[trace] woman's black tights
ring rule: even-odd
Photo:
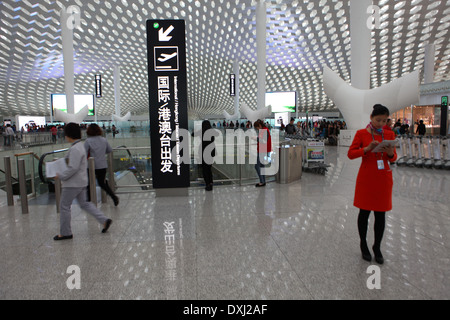
[[[375,222],[374,226],[375,240],[373,248],[375,254],[381,257],[381,252],[380,248],[385,228],[385,212],[375,212]],[[366,236],[367,236],[368,224],[369,216],[371,211],[361,209],[358,218],[358,229],[361,241],[361,249],[366,248],[368,251]]]

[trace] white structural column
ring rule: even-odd
[[[371,0],[350,0],[351,49],[352,53],[351,79],[352,85],[350,85],[328,67],[324,65],[323,79],[324,77],[324,89],[326,93],[334,102],[344,117],[346,121],[349,131],[344,134],[341,131],[342,136],[348,137],[348,142],[351,143],[354,133],[358,130],[365,127],[369,121],[374,104],[382,104],[389,108],[391,113],[410,105],[419,103],[419,71],[417,70],[378,88],[370,89],[371,25],[372,21],[368,11],[372,6]]]
[[[240,91],[239,88],[239,80],[240,76],[239,71],[239,60],[235,60],[233,66],[233,72],[235,75],[235,98],[234,103],[235,109],[234,115],[238,115],[240,111],[239,98]]]
[[[267,17],[266,8],[266,4],[263,0],[259,0],[257,4],[256,11],[256,35],[257,57],[257,109],[260,110],[265,108],[266,79],[266,23]]]
[[[351,83],[354,88],[366,90],[370,89],[370,70],[371,48],[371,31],[368,26],[368,9],[372,4],[372,0],[350,0],[350,23],[351,45]]]
[[[121,116],[121,105],[120,86],[120,68],[119,66],[115,66],[114,69],[114,84],[115,104],[115,115],[119,117]]]
[[[435,44],[427,44],[425,48],[425,52],[424,71],[424,84],[434,83],[435,53]]]
[[[64,68],[64,77],[65,89],[67,104],[67,114],[75,114],[74,105],[74,57],[73,34],[73,25],[70,23],[69,18],[74,19],[70,15],[65,8],[63,8],[60,15],[61,19],[61,30],[63,54]]]

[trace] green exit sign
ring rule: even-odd
[[[448,105],[448,96],[443,96],[441,99],[441,105],[447,107]]]

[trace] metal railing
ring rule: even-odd
[[[9,157],[4,157],[4,165],[5,171],[1,170],[0,171],[5,174],[5,189],[7,196],[7,205],[10,206],[14,206],[13,187],[13,180],[16,180],[17,183],[19,181],[12,176],[11,165],[11,158]]]
[[[17,159],[18,179],[13,178],[12,174],[11,161],[11,157],[4,157],[4,171],[2,170],[5,174],[5,187],[7,198],[7,202],[8,206],[14,206],[14,201],[13,180],[17,181],[19,185],[19,192],[22,214],[29,214],[28,203],[27,180],[25,168],[25,159]]]
[[[24,152],[26,153],[15,154],[18,175],[19,177],[19,186],[20,184],[20,169],[24,170],[23,175],[24,173],[25,182],[30,180],[30,185],[31,189],[29,193],[27,191],[28,197],[33,198],[31,197],[36,197],[37,193],[36,192],[36,169],[35,160],[39,160],[39,156],[32,152]],[[22,166],[20,160],[24,160],[24,164]],[[25,160],[29,164],[26,167]],[[28,167],[28,172],[26,169]],[[24,189],[28,190],[28,188]]]

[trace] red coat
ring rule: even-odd
[[[261,148],[263,153],[267,153],[272,152],[272,145],[270,132],[267,127],[266,128],[260,129],[258,133],[258,137],[257,152],[259,153]],[[265,143],[260,141],[266,141],[266,143]]]
[[[355,191],[354,206],[364,210],[383,212],[392,210],[392,195],[393,181],[392,172],[388,163],[394,163],[397,159],[397,154],[394,149],[394,157],[390,159],[385,152],[382,157],[384,164],[384,170],[378,170],[377,160],[381,160],[381,154],[369,152],[364,156],[364,148],[368,146],[373,140],[372,134],[367,131],[367,129],[357,131],[352,144],[348,152],[348,156],[351,160],[362,157],[362,161],[357,178]],[[384,133],[384,140],[395,140],[395,132],[386,130]],[[374,135],[375,139],[380,142],[382,141],[382,135]]]

